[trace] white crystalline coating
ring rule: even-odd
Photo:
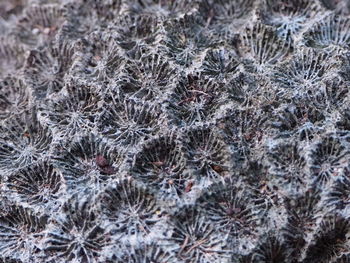
[[[68,262],[105,263],[193,263],[260,263],[268,262],[291,263],[350,263],[350,106],[350,0],[42,0],[0,0],[0,263],[63,263]]]

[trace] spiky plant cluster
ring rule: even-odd
[[[0,0],[0,262],[33,263],[82,262],[231,263],[271,262],[286,263],[350,262],[349,220],[350,216],[350,92],[350,5],[348,0],[59,0]]]

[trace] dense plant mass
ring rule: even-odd
[[[0,0],[0,262],[33,263],[126,263],[350,263],[350,258],[350,65],[350,0]]]

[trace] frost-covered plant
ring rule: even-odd
[[[43,231],[47,222],[47,218],[35,215],[31,210],[20,206],[11,205],[6,211],[1,211],[0,218],[0,252],[2,256],[17,259],[23,259],[24,263],[26,261],[35,260],[35,256],[41,249],[41,245],[40,243],[44,235]]]
[[[148,189],[140,185],[134,180],[130,178],[124,178],[117,181],[115,185],[110,185],[100,194],[99,203],[100,208],[107,221],[110,231],[114,233],[114,239],[131,240],[134,236],[139,237],[146,237],[150,232],[154,225],[161,220],[162,212],[160,206],[155,198]]]
[[[24,114],[11,117],[7,119],[2,123],[0,125],[0,170],[7,172],[12,172],[30,165],[36,162],[50,152],[52,140],[53,140],[51,131],[46,127],[40,124],[35,117],[35,112],[31,115]]]
[[[6,182],[6,186],[10,195],[14,197],[18,197],[20,201],[34,206],[43,207],[49,210],[56,206],[59,201],[59,199],[62,195],[63,181],[60,173],[56,171],[49,161],[43,161],[14,173],[10,174]]]
[[[102,250],[110,244],[110,237],[102,227],[96,213],[93,209],[91,202],[92,201],[71,199],[65,203],[60,214],[49,221],[45,236],[45,250],[47,259],[53,260],[49,262],[102,262],[105,255]]]
[[[119,171],[124,159],[122,154],[105,140],[93,134],[87,134],[75,138],[69,142],[68,146],[63,143],[57,147],[54,157],[55,161],[54,165],[61,171],[67,183],[68,191],[71,192],[82,192],[88,189],[95,191],[98,191],[103,183],[109,179],[115,177]]]

